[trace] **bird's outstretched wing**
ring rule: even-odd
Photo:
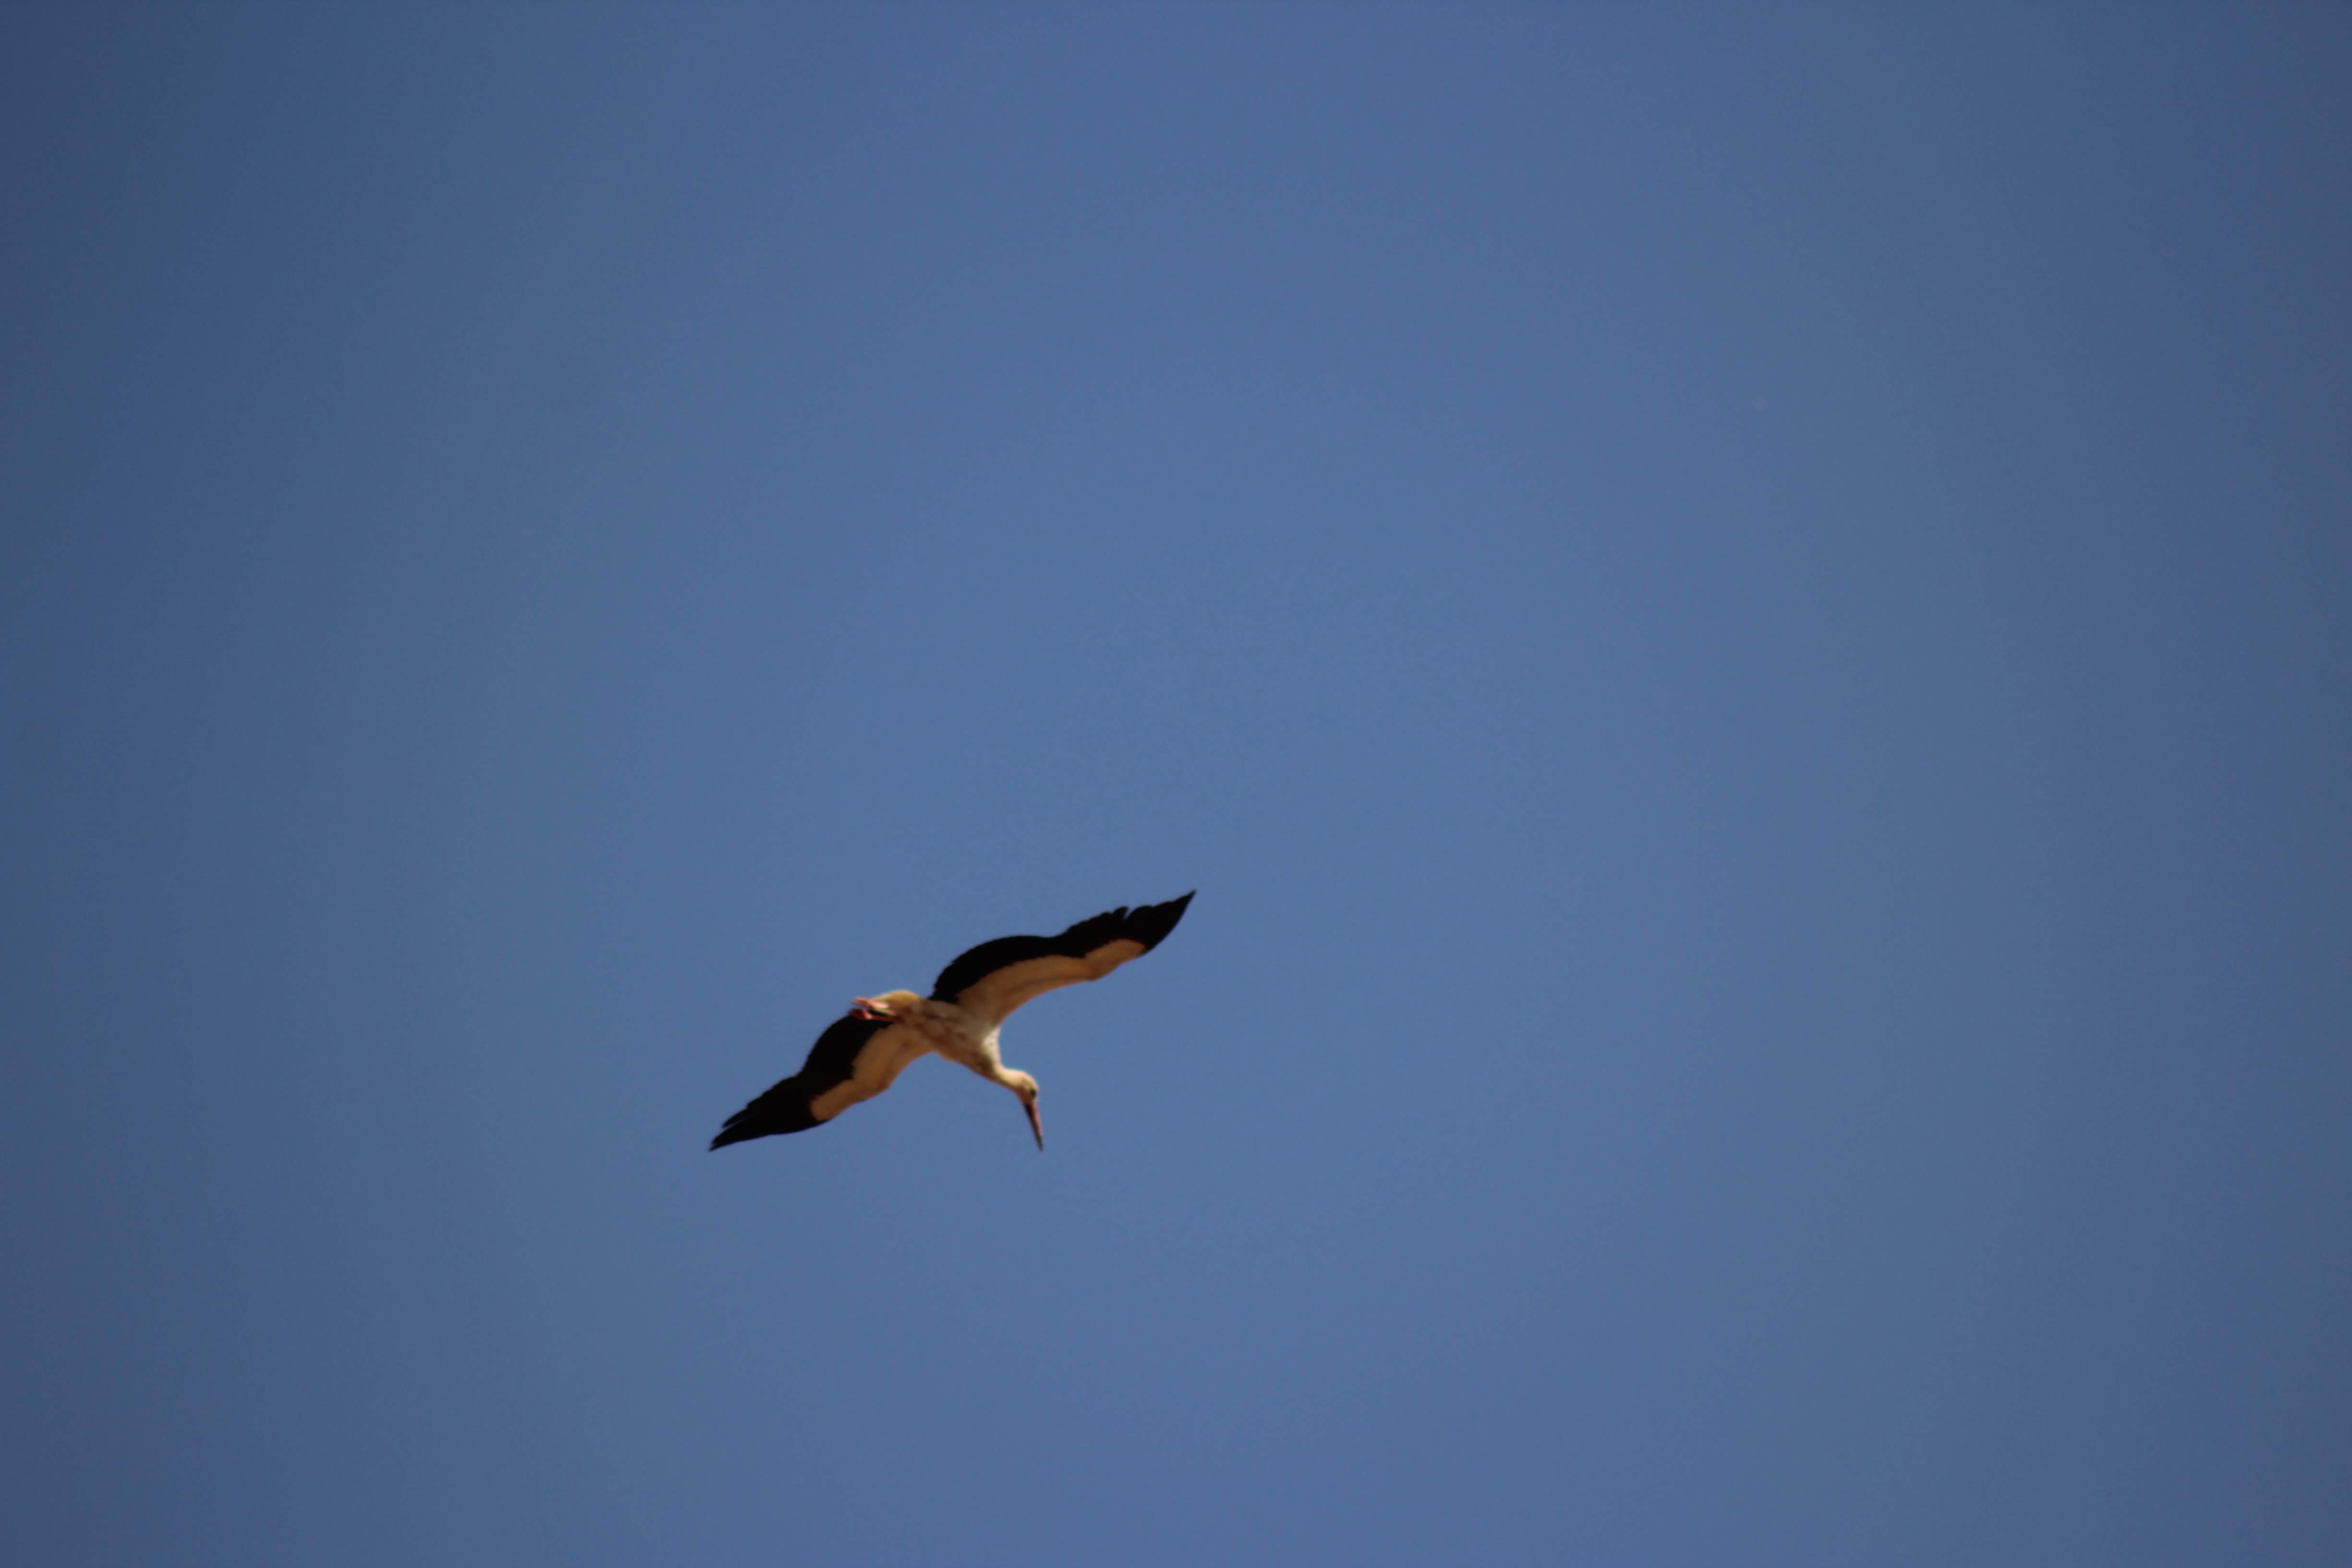
[[[933,1000],[950,1001],[995,1025],[1024,1003],[1048,991],[1105,976],[1122,964],[1152,950],[1175,928],[1194,894],[1189,892],[1174,900],[1132,909],[1119,908],[1078,922],[1055,936],[1011,936],[984,942],[960,955],[942,971],[932,992]]]
[[[832,1119],[845,1110],[887,1089],[907,1065],[930,1049],[913,1030],[853,1011],[827,1027],[815,1042],[800,1071],[772,1086],[727,1120],[710,1145],[711,1150],[751,1139],[807,1130]]]

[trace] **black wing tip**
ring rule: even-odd
[[[709,1146],[710,1152],[733,1144],[787,1131],[778,1118],[763,1113],[764,1108],[748,1104],[744,1109],[728,1118]]]
[[[823,1121],[807,1114],[803,1107],[795,1114],[764,1114],[756,1118],[750,1116],[747,1111],[730,1118],[709,1145],[709,1152],[730,1145],[765,1137],[797,1132],[823,1125]]]
[[[1181,919],[1197,889],[1178,898],[1155,905],[1138,907],[1126,916],[1124,934],[1142,943],[1146,952],[1152,950],[1170,934]]]

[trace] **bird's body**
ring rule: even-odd
[[[886,1091],[912,1061],[937,1053],[1013,1092],[1021,1100],[1041,1150],[1043,1142],[1035,1079],[1003,1064],[997,1037],[1003,1021],[1015,1008],[1045,992],[1102,976],[1155,947],[1180,921],[1192,894],[1160,905],[1118,909],[1076,923],[1055,937],[1021,936],[998,939],[966,951],[943,970],[929,998],[903,989],[855,999],[849,1012],[822,1033],[799,1073],[776,1084],[730,1118],[710,1145],[714,1149],[760,1137],[807,1130]]]
[[[823,1121],[887,1089],[903,1069],[926,1054],[936,1054],[1003,1085],[1005,1074],[997,1043],[997,1028],[954,1003],[923,998],[900,990],[855,1003],[852,1015],[895,1025],[877,1031],[859,1055],[848,1079],[811,1099],[811,1114]]]

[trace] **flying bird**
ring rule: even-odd
[[[1023,1004],[1051,990],[1100,978],[1156,947],[1177,926],[1193,893],[1166,902],[1131,909],[1121,907],[1077,922],[1055,936],[1011,936],[986,942],[963,952],[942,970],[929,998],[901,989],[854,999],[849,1011],[820,1034],[801,1070],[766,1090],[726,1121],[710,1149],[761,1137],[804,1131],[830,1121],[850,1107],[885,1092],[912,1061],[933,1052],[1012,1091],[1021,1101],[1040,1151],[1045,1147],[1034,1077],[1003,1066],[997,1036],[1003,1020]]]

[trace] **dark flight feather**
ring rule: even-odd
[[[829,1026],[815,1041],[802,1068],[794,1075],[778,1082],[728,1119],[709,1147],[714,1149],[761,1137],[804,1131],[823,1123],[810,1113],[809,1105],[817,1098],[851,1077],[859,1053],[875,1033],[891,1026],[888,1020],[866,1016],[852,1012]]]

